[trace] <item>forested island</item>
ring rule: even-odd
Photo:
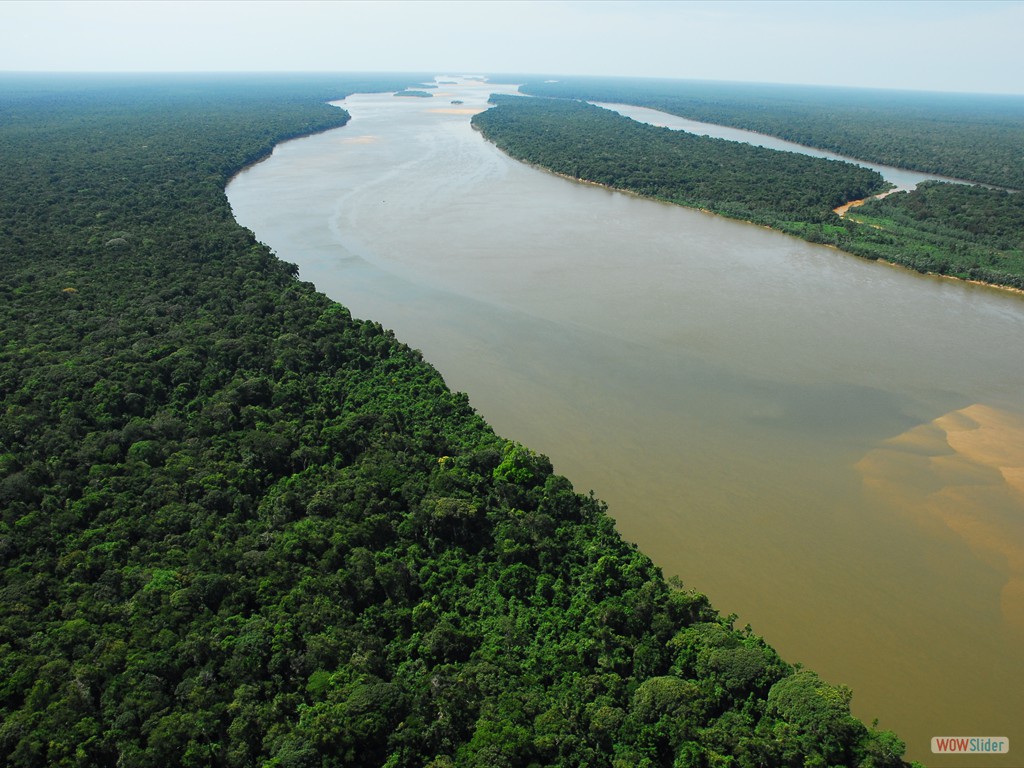
[[[889,188],[879,173],[859,166],[697,135],[641,123],[600,107],[574,100],[493,95],[491,101],[497,106],[473,117],[473,125],[510,155],[568,176],[783,229],[836,221],[833,209],[850,200],[865,198]]]
[[[1024,189],[1024,98],[921,94],[693,82],[575,78],[562,82],[528,83],[519,90],[549,99],[495,97],[496,108],[474,117],[474,125],[510,155],[569,176],[770,226],[813,242],[832,245],[859,256],[896,263],[917,270],[1024,290],[1024,196],[1012,190]],[[843,218],[831,212],[837,199],[858,200],[882,189],[881,179],[860,167],[643,125],[587,104],[583,100],[643,105],[692,119],[749,129],[875,162],[1012,187],[1011,191],[976,185],[933,183],[866,203]]]
[[[573,77],[523,83],[519,91],[532,95],[604,102],[616,102],[648,107],[694,120],[750,130],[864,160],[1018,190],[1024,189],[1024,158],[1019,150],[1024,142],[1024,97],[983,94],[960,94],[848,88],[657,79]]]
[[[0,763],[11,766],[353,766],[902,765],[903,744],[893,733],[868,728],[849,714],[850,691],[784,661],[750,629],[737,629],[698,592],[668,583],[648,558],[621,539],[601,502],[576,492],[542,455],[499,437],[421,356],[375,322],[355,320],[235,223],[224,194],[226,180],[284,139],[343,125],[348,116],[323,102],[357,91],[396,92],[424,76],[138,77],[5,76],[0,79],[0,398],[0,668]]]

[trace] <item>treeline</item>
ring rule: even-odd
[[[897,193],[852,209],[843,220],[831,210],[843,202],[866,197],[885,185],[878,174],[856,166],[650,126],[583,102],[564,99],[494,96],[495,107],[472,118],[475,126],[488,138],[512,156],[565,175],[769,226],[815,243],[828,244],[869,259],[882,259],[925,273],[936,273],[1024,289],[1024,194],[956,184],[928,183],[913,191]]]
[[[879,173],[847,163],[820,159],[643,124],[602,108],[578,101],[494,95],[491,100],[497,106],[473,117],[473,124],[486,137],[514,157],[575,178],[783,229],[788,222],[839,222],[832,209],[850,200],[862,198],[887,188]]]
[[[1024,289],[1024,193],[1013,193],[976,186],[928,182],[909,192],[899,192],[850,210],[846,218],[854,224],[852,235],[839,245],[857,255],[894,261],[922,272],[942,274]]]
[[[573,77],[551,82],[526,82],[520,91],[534,95],[630,104],[652,108],[695,120],[761,132],[810,146],[877,163],[1024,191],[1024,97],[977,94],[950,94],[784,85],[727,83],[703,81]]]
[[[870,730],[849,714],[850,692],[788,665],[759,638],[715,613],[702,595],[668,585],[650,560],[622,541],[600,502],[575,492],[545,458],[497,436],[415,351],[318,293],[234,222],[222,188],[231,174],[268,151],[277,139],[343,123],[347,116],[321,102],[357,89],[394,92],[421,78],[376,78],[4,80],[0,105],[0,756],[5,766],[350,766],[899,765],[904,746],[892,733]]]

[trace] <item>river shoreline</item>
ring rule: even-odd
[[[706,208],[691,206],[617,187],[604,183],[576,177],[513,156],[493,142],[484,138],[493,146],[511,159],[526,166],[575,183],[597,187],[627,195],[639,199],[648,200],[717,216],[769,230],[807,242],[827,247],[856,258],[880,263],[920,275],[934,276],[963,283],[985,287],[1020,295],[1024,295],[1024,290],[1011,286],[935,272],[923,272],[893,261],[879,258],[874,259],[860,255],[828,243],[819,243],[790,232],[757,222],[733,216]],[[832,210],[842,219],[850,209],[873,199],[881,199],[893,193],[903,191],[895,186],[878,194],[846,203]],[[483,134],[476,126],[472,126],[477,133]]]
[[[1020,334],[1024,304],[1017,298],[868,265],[865,258],[826,258],[806,240],[776,237],[749,223],[646,197],[586,181],[570,185],[479,140],[463,118],[426,113],[425,107],[384,96],[351,98],[352,131],[382,136],[375,144],[344,143],[332,138],[304,140],[235,182],[231,202],[242,223],[300,269],[300,275],[363,317],[373,317],[423,353],[500,433],[546,455],[579,489],[591,489],[613,509],[617,529],[666,571],[703,590],[720,607],[756,627],[783,655],[857,691],[853,711],[867,722],[876,717],[912,744],[909,758],[926,759],[929,738],[948,718],[965,728],[997,727],[1013,735],[1017,728],[1001,711],[1019,711],[1019,655],[995,613],[1002,583],[959,541],[952,543],[903,513],[898,492],[867,500],[854,464],[868,454],[885,459],[886,440],[977,402],[1020,414],[1020,361],[1004,353]],[[967,647],[990,663],[962,679],[944,674]],[[955,473],[921,483],[957,488]]]

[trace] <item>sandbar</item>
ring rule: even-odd
[[[885,441],[866,454],[857,465],[866,488],[888,507],[906,515],[933,536],[954,535],[969,548],[971,553],[1006,579],[1000,595],[1000,609],[1007,625],[1024,635],[1024,416],[979,403],[946,414]]]
[[[482,106],[477,108],[470,107],[433,108],[435,109],[427,110],[432,113],[460,115],[473,115],[487,110],[487,106]]]

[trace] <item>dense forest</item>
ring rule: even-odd
[[[510,155],[568,176],[772,226],[784,227],[787,222],[825,222],[836,218],[833,209],[850,200],[864,198],[888,187],[879,173],[852,164],[787,153],[645,124],[581,101],[494,95],[491,101],[497,106],[473,117],[473,125]]]
[[[519,89],[526,94],[645,106],[695,120],[751,130],[863,160],[1024,191],[1024,97],[983,94],[959,94],[673,80],[579,77],[527,82]]]
[[[372,77],[2,77],[0,90],[0,763],[9,766],[877,766],[900,766],[903,745],[894,734],[865,727],[849,713],[850,691],[788,664],[749,629],[737,630],[698,593],[666,582],[648,558],[620,539],[602,503],[575,490],[541,455],[499,438],[414,350],[322,295],[235,223],[223,191],[227,178],[286,138],[345,124],[346,114],[323,103],[358,89],[393,92],[419,84],[418,76]]]
[[[1024,194],[964,184],[927,183],[912,191],[896,193],[854,209],[843,220],[832,211],[842,203],[867,197],[885,187],[881,176],[862,167],[652,126],[634,121],[609,110],[573,99],[493,96],[494,108],[475,116],[473,122],[483,135],[515,158],[576,178],[769,226],[814,242],[832,245],[859,256],[898,263],[921,272],[937,273],[1024,289]]]
[[[920,271],[942,274],[1024,289],[1024,194],[956,184],[928,182],[909,192],[900,192],[875,200],[870,200],[847,213],[847,219],[856,225],[842,247],[856,254],[900,263]]]

